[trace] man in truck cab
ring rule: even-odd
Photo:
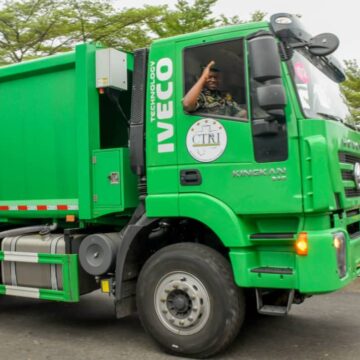
[[[183,104],[184,110],[191,113],[194,112],[207,113],[217,115],[222,115],[241,118],[245,118],[247,114],[246,110],[240,107],[240,105],[232,98],[231,94],[219,91],[219,84],[220,70],[212,66],[216,63],[212,60],[203,70],[202,74],[185,96],[183,100]]]

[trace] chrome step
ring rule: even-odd
[[[265,289],[261,289],[257,288],[256,291],[256,295],[257,309],[258,313],[265,315],[276,316],[284,316],[288,314],[290,310],[294,300],[295,290],[289,290],[288,293],[287,302],[281,305],[267,304],[264,303],[264,295],[269,292],[269,291]]]

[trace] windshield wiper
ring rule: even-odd
[[[317,115],[319,115],[325,118],[332,120],[338,121],[349,127],[354,130],[359,131],[359,127],[358,129],[356,126],[349,123],[343,120],[341,117],[330,114],[319,112],[317,112]]]
[[[319,115],[328,119],[338,121],[342,123],[344,123],[344,121],[341,117],[330,114],[319,112],[317,112],[317,115]]]

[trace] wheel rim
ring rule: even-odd
[[[208,293],[205,287],[201,281],[193,275],[186,272],[171,272],[164,276],[157,284],[155,292],[154,300],[156,312],[163,325],[173,333],[181,335],[191,335],[200,331],[205,326],[210,314],[210,301]]]

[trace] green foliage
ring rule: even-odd
[[[46,0],[18,1],[16,2],[10,0],[2,2],[3,8],[0,12],[0,56],[3,63],[14,62],[19,62],[27,58],[35,57],[45,52],[45,48],[49,46],[48,42],[55,38],[61,37],[63,32],[61,28],[58,24],[63,20],[61,14],[54,1]]]
[[[95,41],[99,41],[107,46],[121,48],[126,50],[130,50],[148,45],[152,41],[146,28],[147,22],[156,22],[160,20],[160,17],[163,13],[165,7],[157,6],[145,6],[141,8],[132,8],[124,9],[120,11],[114,8],[111,1],[97,0],[68,0],[68,6],[71,11],[68,16],[74,23],[74,37],[78,42]]]
[[[237,15],[234,16],[229,18],[224,15],[221,15],[221,25],[231,25],[240,24],[248,22],[258,22],[263,21],[265,17],[267,14],[266,13],[259,10],[258,10],[251,14],[251,16],[249,20],[243,20]]]
[[[196,0],[191,4],[185,0],[179,0],[175,6],[175,10],[170,10],[167,6],[160,22],[148,22],[148,25],[151,30],[156,36],[161,38],[183,34],[209,28],[216,26],[218,20],[213,16],[211,7],[218,1],[216,0]]]
[[[153,31],[156,36],[161,38],[183,34],[211,28],[218,26],[241,24],[241,23],[262,21],[266,15],[266,13],[259,11],[255,11],[251,16],[249,20],[242,20],[238,15],[231,17],[227,17],[223,14],[219,17],[215,17],[212,11],[212,7],[216,4],[218,0],[196,0],[191,3],[185,0],[178,0],[174,10],[170,10],[167,6],[161,22],[153,23],[148,22],[149,28]]]
[[[127,50],[148,46],[154,39],[178,35],[219,26],[237,24],[245,22],[238,16],[228,18],[223,15],[217,17],[213,15],[212,9],[218,0],[179,0],[172,10],[167,5],[161,6],[145,6],[141,8],[129,8],[119,9],[114,6],[114,0],[0,0],[0,64],[12,63],[43,56],[51,55],[73,49],[76,43],[94,41],[98,41],[107,46],[121,48]],[[265,15],[262,11],[258,11],[251,15],[250,21],[261,21]]]
[[[346,67],[347,80],[342,84],[342,89],[345,96],[350,106],[351,112],[356,122],[360,122],[360,68],[356,60],[345,61]]]
[[[145,29],[146,22],[150,21],[155,22],[164,11],[163,7],[146,6],[138,9],[131,8],[120,11],[116,10],[110,1],[100,0],[66,0],[61,2],[54,0],[7,0],[0,2],[1,7],[0,14],[0,62],[4,64],[23,61],[24,60],[71,50],[76,43],[88,41],[100,41],[109,46],[121,47],[125,49],[130,49],[147,45],[152,40]]]

